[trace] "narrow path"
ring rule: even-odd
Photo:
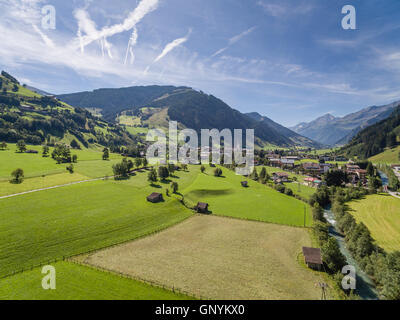
[[[10,195],[2,196],[0,196],[0,200],[3,199],[14,197],[26,194],[42,191],[59,188],[69,186],[87,182],[91,182],[95,181],[104,180],[110,178],[114,178],[112,177],[101,177],[103,178],[98,178],[73,182],[65,184],[49,187],[32,190],[19,193]]]
[[[23,192],[4,196],[0,196],[0,200],[4,199],[23,195],[37,192],[42,191],[54,189],[83,183],[97,181],[109,179],[116,177],[114,176],[106,176],[104,177],[96,178],[85,180],[74,182],[69,183],[60,185],[42,188]],[[139,171],[151,169],[153,167],[145,167],[147,168],[143,168],[135,169],[129,172],[129,174],[132,174]]]

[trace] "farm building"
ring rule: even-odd
[[[277,173],[273,173],[273,177],[274,181],[279,179],[280,180],[283,182],[288,182],[289,180],[289,175],[287,173],[281,172],[275,172]]]
[[[151,195],[147,197],[147,201],[154,203],[158,203],[163,201],[163,197],[162,194],[158,193],[152,193]]]
[[[206,203],[198,202],[197,207],[196,205],[195,210],[199,213],[208,213],[208,209],[209,205]]]
[[[317,248],[303,247],[302,249],[305,261],[305,262],[309,268],[320,270],[323,263],[322,260],[321,253],[321,249]]]
[[[248,187],[248,181],[242,181],[241,183],[242,187]]]

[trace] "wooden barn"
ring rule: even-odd
[[[198,202],[197,206],[195,207],[197,208],[195,208],[198,213],[202,213],[206,214],[208,213],[208,209],[209,205],[206,203]]]
[[[317,248],[303,247],[302,249],[305,261],[305,262],[309,268],[314,269],[321,270],[321,268],[323,264],[321,254],[321,249]]]
[[[162,194],[158,193],[153,193],[147,197],[147,201],[154,203],[158,203],[164,201]]]

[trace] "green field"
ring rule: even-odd
[[[389,252],[400,250],[400,199],[387,195],[371,195],[364,199],[351,202],[349,205],[351,209],[350,213],[355,217],[358,222],[363,222],[370,231],[372,236],[376,241],[378,245]]]
[[[35,177],[57,173],[61,173],[65,172],[65,164],[58,165],[55,160],[50,157],[45,158],[41,156],[42,150],[42,146],[27,146],[28,149],[39,151],[39,154],[17,153],[15,144],[8,144],[8,150],[0,150],[0,181],[9,180],[12,171],[18,168],[23,168],[26,178]],[[78,157],[78,164],[74,165],[78,168],[80,165],[85,166],[82,162],[89,161],[96,161],[95,163],[87,164],[86,167],[90,167],[94,170],[96,170],[98,166],[111,168],[107,161],[102,161],[102,153],[98,150],[84,149],[82,150],[72,150],[70,154],[76,154]],[[110,153],[110,159],[123,159],[120,155]],[[50,155],[53,150],[53,148],[50,148]],[[101,172],[100,174],[95,177],[102,176]]]
[[[16,197],[0,200],[0,210],[2,217],[2,222],[0,226],[0,275],[31,266],[38,263],[65,256],[70,256],[136,238],[169,226],[191,215],[190,211],[186,209],[174,198],[167,198],[165,203],[157,204],[149,204],[144,197],[159,189],[147,186],[145,180],[146,173],[142,173],[124,183],[109,181],[97,181],[23,195]]]
[[[392,149],[388,149],[381,153],[370,158],[369,159],[371,162],[376,163],[395,164],[400,163],[399,155],[400,153],[400,146],[397,147]]]
[[[159,288],[150,286],[144,283],[122,277],[83,266],[68,262],[59,262],[51,265],[56,269],[56,290],[44,290],[41,285],[42,279],[44,276],[41,272],[42,268],[37,268],[0,280],[0,300],[118,300],[122,299],[127,300],[174,300],[189,299],[188,297]]]
[[[223,169],[223,173],[224,177],[217,178],[212,175],[211,168],[208,168],[205,174],[199,174],[193,184],[183,191],[186,200],[193,204],[200,202],[205,202],[209,203],[212,213],[218,215],[283,224],[297,226],[304,226],[304,211],[306,208],[306,226],[311,226],[311,211],[308,205],[297,199],[282,194],[268,187],[257,182],[249,181],[249,188],[243,188],[240,183],[244,178],[227,169]]]

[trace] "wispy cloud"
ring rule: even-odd
[[[189,29],[189,31],[186,36],[174,40],[166,45],[162,51],[154,60],[152,64],[153,64],[159,61],[165,57],[166,55],[179,46],[186,42],[189,38],[191,33],[192,33],[192,29]],[[147,66],[144,72],[144,74],[147,74],[151,66],[150,64],[149,66]]]
[[[92,33],[87,34],[86,36],[82,37],[81,42],[83,46],[87,46],[92,42],[103,38],[107,38],[115,35],[119,33],[128,31],[135,27],[146,15],[152,12],[157,9],[159,4],[159,0],[142,0],[138,5],[129,15],[122,23],[113,25],[105,27],[98,32]]]
[[[166,45],[162,52],[154,61],[155,62],[157,62],[167,55],[170,52],[187,41],[190,35],[191,31],[191,29],[188,34],[184,37],[176,39]]]
[[[314,9],[314,6],[308,3],[304,2],[304,1],[297,5],[290,4],[286,4],[281,1],[277,2],[265,1],[261,0],[256,3],[267,13],[267,14],[277,18],[283,17],[296,14],[306,14],[310,12]]]
[[[213,57],[217,56],[221,54],[225,51],[230,47],[251,33],[256,29],[256,26],[254,26],[252,27],[237,35],[236,35],[229,39],[228,44],[227,46],[215,52],[212,56]]]

